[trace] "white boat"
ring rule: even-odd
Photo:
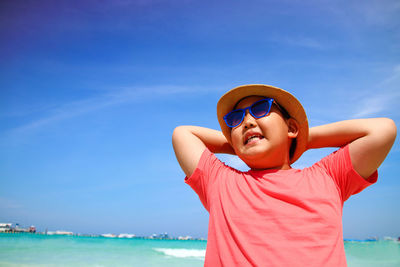
[[[120,234],[119,233],[118,238],[132,238],[136,236],[137,235],[133,234],[121,233],[123,234]]]
[[[102,237],[114,238],[117,236],[114,234],[101,234]]]

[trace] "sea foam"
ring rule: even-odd
[[[164,254],[168,256],[176,257],[181,258],[187,258],[191,257],[204,259],[205,257],[205,250],[193,249],[175,249],[169,248],[155,248],[153,249]]]

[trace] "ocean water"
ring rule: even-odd
[[[155,240],[96,237],[68,236],[52,236],[29,234],[0,234],[0,266],[75,266],[109,266],[113,267],[124,266],[160,266],[164,267],[175,266],[203,266],[206,245],[206,241],[188,240]],[[396,267],[400,266],[400,242],[388,240],[384,241],[363,242],[351,241],[345,241],[346,255],[349,267],[360,267],[379,266]]]
[[[106,266],[116,267],[123,266],[161,266],[165,267],[174,266],[203,266],[205,253],[206,241],[186,240],[154,240],[134,238],[118,238],[96,237],[67,236],[30,234],[0,234],[0,266],[66,266],[76,267],[81,266],[97,266],[95,267]]]

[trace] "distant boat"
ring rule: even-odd
[[[12,223],[0,223],[0,232],[11,232],[12,230]]]
[[[115,234],[101,234],[102,237],[114,238],[117,237]]]
[[[119,233],[118,238],[132,238],[136,236],[137,235],[133,234],[121,233],[123,234],[120,234]]]
[[[52,231],[47,231],[47,235],[73,235],[73,232],[66,231],[60,230],[58,230],[54,232]]]

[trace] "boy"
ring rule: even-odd
[[[186,175],[185,181],[195,190],[204,206],[210,213],[205,266],[346,266],[344,247],[342,233],[342,202],[377,181],[377,169],[385,158],[394,142],[396,135],[396,126],[392,120],[384,118],[350,120],[309,128],[305,111],[298,100],[288,92],[272,86],[262,85],[245,85],[233,89],[222,96],[217,105],[217,114],[222,132],[205,128],[192,126],[180,126],[175,129],[172,137],[173,145],[178,162]],[[298,159],[305,150],[323,147],[341,147],[339,150],[329,155],[310,167],[302,170],[292,169],[290,165]],[[238,155],[251,169],[247,172],[241,172],[225,165],[215,157],[214,153],[226,153]]]

